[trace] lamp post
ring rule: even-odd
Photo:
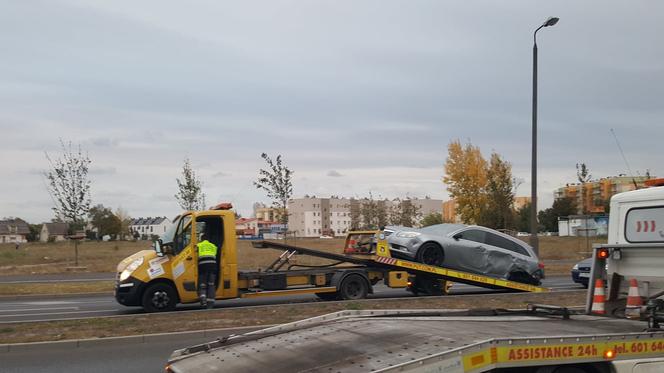
[[[530,242],[536,254],[539,254],[538,226],[537,221],[537,67],[538,63],[536,37],[538,31],[545,27],[554,26],[560,19],[556,17],[550,17],[540,26],[534,31],[533,38],[534,42],[533,47],[533,81],[532,104],[532,147],[531,180],[531,204],[530,223],[531,233]]]

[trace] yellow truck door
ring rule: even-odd
[[[181,221],[174,238],[174,256],[172,261],[171,259],[173,281],[175,284],[180,298],[180,302],[184,303],[195,302],[198,298],[196,289],[197,285],[197,254],[194,240],[192,240],[192,235],[195,230],[195,224],[189,216],[183,218]]]

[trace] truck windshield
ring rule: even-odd
[[[162,235],[160,238],[161,238],[163,244],[170,244],[172,243],[179,223],[181,219],[181,216],[178,216],[167,229]]]

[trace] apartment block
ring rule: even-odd
[[[359,214],[363,199],[339,198],[327,198],[305,197],[289,200],[288,204],[289,222],[289,230],[297,233],[301,237],[318,237],[322,235],[337,236],[344,236],[351,228],[351,213]],[[419,210],[422,217],[432,213],[441,213],[442,201],[428,198],[420,199],[415,198],[410,200]],[[399,202],[399,200],[382,200],[388,210]]]
[[[575,200],[578,214],[598,214],[605,213],[605,206],[613,195],[619,193],[644,188],[646,180],[651,178],[642,176],[634,177],[621,175],[594,180],[583,184],[579,183],[569,184],[554,191],[554,199],[571,198]]]

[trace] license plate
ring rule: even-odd
[[[584,278],[589,278],[589,273],[581,273],[580,272],[579,277]]]

